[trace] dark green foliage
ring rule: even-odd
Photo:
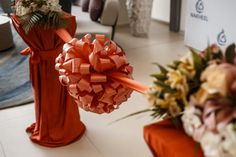
[[[168,64],[167,67],[172,68],[170,69],[176,70],[181,62],[182,61],[175,60],[175,62],[174,60],[172,64]]]
[[[42,0],[33,0],[35,1],[29,0],[23,0],[22,2],[22,6],[26,8],[31,7],[29,6],[33,4],[31,4],[32,2],[36,5],[37,5],[38,8],[40,8],[44,5],[46,5],[46,1]]]
[[[152,74],[151,76],[158,80],[164,81],[168,79],[168,77],[162,73],[158,74]]]
[[[168,71],[165,69],[167,68],[165,68],[161,65],[158,63],[153,63],[153,64],[158,66],[161,72],[161,73],[166,74],[167,74]]]
[[[155,83],[153,84],[160,86],[162,88],[163,88],[164,91],[168,93],[172,93],[176,92],[176,90],[172,88],[168,85],[163,82],[157,80],[153,82]]]
[[[202,58],[192,49],[190,49],[192,54],[193,61],[195,70],[196,70],[196,75],[197,77],[200,76],[200,75],[203,70],[203,65]]]
[[[158,118],[165,118],[163,117],[167,116],[168,110],[160,107],[158,106],[157,106],[151,110],[152,112],[151,116],[154,118],[160,119]]]
[[[207,66],[208,62],[214,60],[218,60],[222,61],[224,57],[223,53],[222,52],[218,46],[216,45],[209,46],[211,45],[209,45],[203,53],[205,57],[203,59],[202,57],[203,63],[203,65]],[[215,51],[214,48],[217,50],[218,48],[218,52],[213,52]]]
[[[150,112],[153,110],[151,109],[147,109],[139,111],[138,111],[134,113],[132,113],[123,117],[116,120],[111,123],[112,125],[112,123],[120,121],[130,117],[138,115],[142,113]]]
[[[174,125],[177,129],[181,129],[182,124],[181,117],[182,116],[177,116],[172,118],[171,119],[171,120]]]
[[[39,12],[34,12],[36,13],[33,13],[29,15],[25,15],[20,18],[20,19],[23,24],[23,25],[22,27],[26,34],[28,34],[28,33],[36,24],[40,24],[38,23],[43,19],[43,15]]]
[[[47,14],[46,15],[42,12],[38,11],[36,12],[22,16],[21,18],[20,16],[20,20],[22,24],[22,26],[26,34],[28,34],[31,29],[36,26],[40,26],[44,28],[45,29],[58,28],[62,28],[67,26],[66,20],[64,18],[63,20],[62,14],[61,14],[57,12],[51,11]]]
[[[231,44],[231,45],[227,47],[225,55],[226,61],[229,63],[234,64],[234,59],[236,55],[235,50],[235,44]]]

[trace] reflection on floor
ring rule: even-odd
[[[111,124],[110,123],[115,120],[133,112],[146,108],[148,105],[146,99],[140,94],[134,92],[128,102],[124,103],[120,108],[120,109],[108,115],[96,115],[92,113],[88,113],[81,110],[80,112],[82,121],[86,124],[87,130],[82,139],[68,146],[52,149],[39,146],[30,142],[27,135],[24,131],[25,128],[34,121],[34,108],[33,104],[8,109],[4,110],[0,110],[0,157],[21,157],[25,156],[42,157],[134,157],[150,157],[152,156],[143,139],[143,134],[142,130],[144,125],[152,122],[150,117],[146,114],[129,118],[125,120]],[[128,27],[119,27],[115,36],[115,40],[126,52],[129,61],[134,67],[134,78],[138,81],[148,84],[151,84],[152,80],[149,75],[158,69],[150,63],[157,62],[165,64],[185,53],[187,49],[184,47],[183,36],[179,34],[169,32],[168,26],[156,22],[152,22],[149,38],[135,38],[130,35]]]

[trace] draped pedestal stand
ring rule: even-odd
[[[23,30],[21,24],[16,16],[12,16],[13,23],[15,28],[19,34],[29,47],[21,52],[24,55],[30,55],[30,60],[29,64],[30,68],[30,80],[31,78],[34,93],[36,122],[26,129],[27,132],[31,133],[30,139],[34,142],[44,146],[53,147],[63,146],[75,141],[79,139],[83,134],[85,130],[84,124],[80,121],[80,117],[78,108],[76,104],[72,98],[68,93],[66,87],[63,87],[58,80],[58,72],[54,69],[55,63],[55,58],[61,53],[64,42],[58,36],[53,30],[45,30],[38,27],[33,29],[26,35]],[[72,37],[74,35],[76,27],[75,17],[73,16],[65,15],[68,22],[68,26],[67,30]]]

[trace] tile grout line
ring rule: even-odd
[[[89,137],[85,134],[86,137],[89,142],[93,145],[97,152],[98,151],[101,155],[103,157],[105,156],[103,154],[92,141]]]
[[[2,143],[0,141],[0,146],[2,150],[4,157],[6,157],[6,154]]]

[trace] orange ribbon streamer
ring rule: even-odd
[[[148,90],[148,86],[143,85],[132,80],[132,68],[129,64],[127,60],[123,51],[116,44],[116,43],[108,39],[103,35],[96,35],[95,40],[91,43],[91,35],[87,34],[80,40],[73,38],[63,29],[59,29],[55,31],[66,43],[63,48],[63,52],[56,58],[56,63],[55,67],[58,71],[60,75],[59,78],[60,81],[63,85],[68,86],[68,90],[70,94],[75,100],[78,105],[87,111],[89,111],[101,114],[102,113],[109,113],[118,108],[120,104],[128,99],[132,93],[132,89],[136,90],[142,93],[144,93]]]

